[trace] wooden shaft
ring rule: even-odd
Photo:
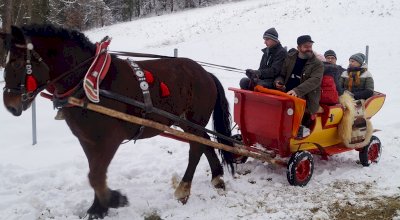
[[[197,142],[208,146],[240,155],[254,158],[262,161],[271,163],[275,164],[279,162],[266,153],[258,152],[253,152],[246,149],[244,145],[235,144],[235,147],[230,146],[216,142],[210,140],[196,135],[174,129],[168,126],[151,120],[145,119],[111,109],[106,107],[91,103],[86,103],[79,99],[73,97],[69,97],[68,102],[73,105],[85,108],[103,114],[116,118],[129,122],[153,128],[167,133],[168,134],[190,141]]]

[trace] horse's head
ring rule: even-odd
[[[7,60],[4,72],[5,82],[4,92],[3,94],[5,107],[15,116],[21,115],[23,111],[29,108],[36,95],[42,90],[46,88],[50,91],[55,89],[59,92],[64,92],[77,84],[82,79],[85,72],[85,66],[81,64],[86,60],[94,55],[95,45],[88,40],[82,33],[75,31],[49,25],[30,25],[20,28],[12,26],[11,34],[0,33],[0,37],[4,40],[6,49],[8,50]],[[70,71],[70,74],[63,77],[62,74]],[[91,65],[89,63],[84,65]]]
[[[7,34],[1,33],[0,35],[3,40],[8,51],[4,73],[5,86],[3,90],[3,99],[5,106],[14,116],[18,116],[22,114],[22,111],[28,109],[36,96],[41,90],[45,88],[49,79],[49,69],[47,65],[35,50],[30,38],[25,36],[23,32],[20,28],[13,26],[11,34]]]

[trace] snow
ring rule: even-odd
[[[310,34],[315,42],[314,49],[320,53],[330,49],[336,50],[339,65],[347,66],[348,57],[357,52],[364,52],[366,44],[370,46],[369,67],[374,77],[376,90],[386,94],[387,98],[384,106],[372,120],[375,128],[383,130],[375,134],[381,139],[384,148],[380,163],[365,167],[357,164],[358,152],[352,151],[333,156],[326,162],[315,155],[314,175],[306,187],[294,187],[289,185],[286,179],[286,169],[251,159],[245,164],[238,166],[238,174],[233,177],[226,172],[225,179],[227,190],[223,192],[213,189],[210,183],[211,173],[206,159],[202,157],[193,181],[190,199],[186,205],[179,204],[173,197],[173,180],[182,177],[187,165],[188,146],[184,143],[160,137],[128,143],[121,146],[109,169],[108,182],[111,188],[120,190],[129,197],[130,204],[126,208],[110,209],[107,219],[141,219],[152,214],[156,214],[164,219],[331,219],[333,214],[330,208],[334,203],[368,206],[371,199],[380,196],[398,197],[400,193],[400,137],[398,133],[400,119],[396,116],[400,107],[400,88],[398,84],[400,68],[396,61],[400,54],[398,37],[400,32],[397,28],[400,23],[400,2],[393,0],[340,0],[336,1],[320,0],[250,0],[186,11],[174,14],[147,18],[93,30],[85,32],[92,41],[98,41],[106,35],[112,37],[111,50],[118,50],[173,55],[173,48],[179,48],[179,55],[196,60],[230,66],[242,69],[258,67],[263,45],[262,34],[267,28],[276,27],[283,45],[289,48],[296,46],[296,39],[299,35]],[[31,146],[31,110],[27,111],[20,117],[13,117],[4,107],[0,109],[0,219],[8,220],[55,219],[76,219],[84,216],[93,199],[93,192],[87,180],[88,167],[86,159],[77,139],[73,136],[64,121],[52,120],[55,114],[50,101],[39,97],[36,102],[37,114],[38,145]],[[207,68],[220,79],[224,86],[232,108],[234,94],[226,89],[237,86],[243,74]]]

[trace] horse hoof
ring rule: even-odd
[[[128,200],[126,196],[121,194],[120,192],[115,190],[111,190],[111,195],[108,206],[111,208],[115,208],[122,207],[129,205],[129,204]]]
[[[186,204],[189,198],[189,196],[187,196],[187,197],[179,199],[177,200],[180,202],[184,205]]]
[[[88,220],[101,219],[105,218],[103,217],[105,216],[99,216],[95,214],[89,214],[88,216]]]
[[[178,201],[179,201],[183,204],[186,204],[188,200],[190,195],[191,183],[189,182],[180,182],[180,183],[176,190],[174,194]]]
[[[108,212],[108,208],[105,208],[101,206],[98,206],[92,205],[87,212],[88,216],[88,220],[98,219],[102,219],[106,216]]]
[[[222,179],[220,175],[218,176],[217,176],[211,180],[211,182],[214,187],[214,188],[219,189],[225,190],[225,183],[223,179]]]

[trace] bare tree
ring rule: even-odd
[[[4,0],[3,3],[4,3],[2,9],[2,32],[7,33],[11,33],[12,17],[12,12],[13,12],[12,8],[13,4],[12,6],[13,1],[11,0]],[[7,49],[2,46],[0,48],[0,66],[4,67],[5,64],[6,50]],[[4,45],[4,41],[3,43],[1,39],[0,41],[1,45]]]
[[[12,19],[12,15],[13,9],[12,11],[13,5],[12,6],[13,1],[11,0],[3,0],[4,4],[2,14],[2,31],[6,33],[10,33],[11,31]]]
[[[49,21],[48,16],[49,18],[50,9],[49,0],[34,0],[32,1],[32,5],[31,12],[32,10],[31,17],[31,23],[48,23]]]
[[[231,0],[0,0],[0,7],[2,18],[3,27],[8,27],[12,24],[18,25],[30,23],[50,23],[69,28],[73,28],[81,30],[85,30],[96,27],[100,27],[123,21],[130,21],[135,18],[152,14],[160,15],[166,13],[177,11],[189,8],[203,7],[221,2]]]

